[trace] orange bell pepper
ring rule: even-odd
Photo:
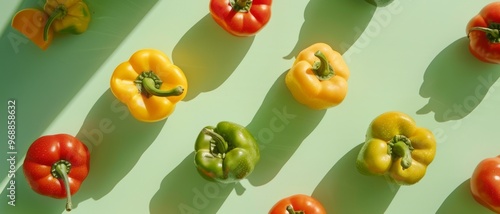
[[[153,49],[145,49],[138,51],[131,56],[129,60],[118,65],[111,76],[110,89],[116,98],[127,105],[131,113],[136,119],[146,122],[154,122],[164,119],[173,113],[176,103],[180,101],[185,97],[188,87],[187,80],[181,69],[175,65],[171,63],[170,59],[161,51]]]
[[[52,42],[54,34],[54,32],[52,29],[48,29],[46,33],[46,40],[44,40],[44,27],[48,19],[48,15],[43,11],[38,9],[33,8],[29,8],[18,11],[14,16],[11,23],[12,27],[17,30],[29,39],[40,48],[43,50],[46,50]]]
[[[322,43],[316,43],[301,51],[298,55],[291,68],[286,75],[285,80],[288,88],[297,101],[313,109],[324,109],[336,106],[342,102],[347,95],[348,85],[347,81],[349,77],[350,73],[349,69],[342,57],[341,54],[333,50],[329,45]]]

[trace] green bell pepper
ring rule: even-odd
[[[209,180],[224,183],[232,183],[243,179],[251,173],[258,162],[260,158],[260,153],[257,142],[250,132],[243,126],[231,122],[223,121],[218,123],[216,127],[210,126],[203,127],[196,140],[195,147],[195,164],[201,175]]]

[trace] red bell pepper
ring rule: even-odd
[[[43,136],[34,141],[28,150],[23,165],[23,172],[31,188],[36,192],[40,194],[55,198],[67,198],[66,209],[68,211],[72,210],[71,196],[79,190],[80,186],[88,174],[89,170],[90,155],[87,147],[76,138],[67,134],[56,134]]]
[[[319,201],[312,197],[307,195],[301,194],[297,194],[282,199],[273,206],[269,212],[269,214],[326,214],[326,210]]]
[[[479,163],[475,169],[471,177],[470,182],[470,190],[473,197],[478,203],[497,213],[500,213],[500,156],[495,157],[487,158]]]
[[[236,36],[252,36],[258,32],[269,22],[271,15],[271,6],[272,0],[210,0],[210,13],[213,18],[223,29]]]
[[[484,62],[496,64],[500,64],[500,1],[496,1],[487,5],[480,11],[478,15],[474,16],[469,22],[466,28],[466,32],[470,41],[469,48],[470,51],[475,57]]]

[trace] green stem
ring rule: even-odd
[[[243,12],[249,12],[253,1],[251,0],[231,0],[230,3],[230,4],[234,11]]]
[[[184,88],[182,86],[178,86],[169,90],[160,90],[160,86],[161,86],[163,82],[162,81],[156,74],[151,71],[145,71],[147,72],[143,72],[136,78],[135,83],[138,90],[146,96],[149,97],[153,95],[156,96],[164,97],[171,96],[176,96],[180,95],[184,92]]]
[[[411,153],[413,149],[413,148],[410,141],[406,136],[400,135],[396,135],[391,141],[389,144],[390,146],[392,155],[396,157],[401,157],[401,165],[403,169],[406,169],[410,167],[412,163],[412,158]]]
[[[288,205],[286,208],[287,212],[290,214],[305,214],[305,212],[301,211],[295,211],[291,205]]]
[[[319,58],[320,61],[316,61],[313,65],[313,67],[312,69],[316,76],[321,80],[327,80],[331,78],[334,74],[334,71],[332,67],[328,61],[326,57],[322,52],[318,50],[314,55]]]
[[[155,82],[152,78],[145,78],[142,80],[142,84],[145,90],[150,94],[156,96],[166,97],[169,96],[177,96],[182,94],[184,90],[182,86],[178,86],[169,90],[161,90],[155,87],[156,83]]]
[[[204,127],[203,132],[211,137],[212,137],[213,140],[215,144],[215,148],[217,149],[218,153],[222,153],[223,154],[227,152],[228,148],[228,144],[221,135],[210,129]]]
[[[71,165],[68,161],[62,160],[57,162],[52,166],[52,175],[57,178],[62,178],[64,184],[67,197],[66,208],[67,211],[71,211],[72,209],[71,191],[70,188],[68,174],[70,170]]]
[[[54,21],[64,15],[65,15],[66,11],[64,7],[62,5],[61,7],[57,7],[50,15],[44,27],[43,37],[44,41],[47,41],[48,37],[49,30]]]
[[[495,43],[499,43],[500,41],[500,31],[499,29],[483,27],[473,27],[469,29],[469,34],[473,31],[481,31],[485,33],[486,33],[487,36],[489,41]]]

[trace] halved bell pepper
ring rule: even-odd
[[[295,99],[299,102],[313,109],[326,109],[337,105],[341,103],[347,95],[348,85],[347,81],[349,77],[350,72],[340,53],[336,52],[328,45],[324,43],[316,43],[301,51],[296,58],[291,69],[286,73],[285,81],[288,88]]]
[[[211,126],[207,126],[203,128],[196,139],[195,148],[195,164],[198,170],[203,177],[209,180],[224,183],[232,183],[243,179],[249,175],[254,169],[260,158],[260,153],[258,145],[252,134],[244,127],[231,122],[223,121],[218,123],[215,127]]]
[[[80,34],[86,31],[88,27],[89,23],[91,19],[91,15],[89,9],[87,5],[84,1],[80,0],[47,0],[44,6],[44,11],[49,14],[49,18],[45,26],[44,31],[44,39],[46,41],[49,28],[53,28],[56,33],[61,33]]]
[[[174,111],[175,105],[185,97],[188,87],[187,80],[184,74],[180,68],[172,63],[168,57],[163,52],[153,49],[144,49],[136,52],[131,56],[129,60],[118,65],[111,76],[110,89],[116,98],[127,105],[131,113],[136,119],[146,122],[153,122],[165,119]]]
[[[32,8],[26,8],[28,9],[23,9],[17,12],[14,16],[11,23],[12,27],[17,30],[29,39],[40,48],[45,51],[49,47],[52,42],[54,34],[53,30],[49,29],[44,33],[44,27],[48,19],[48,15],[43,11],[38,9]]]
[[[367,131],[366,140],[359,153],[356,163],[358,169],[361,173],[371,175],[387,175],[394,182],[401,185],[408,185],[415,184],[423,178],[426,172],[427,167],[434,159],[436,152],[436,141],[432,132],[426,128],[418,127],[413,119],[409,116],[401,112],[394,111],[381,114],[372,121]]]

